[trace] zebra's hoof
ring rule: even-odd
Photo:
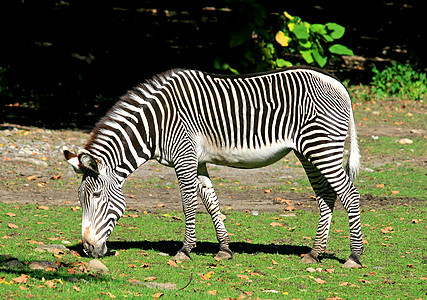
[[[360,262],[357,262],[355,261],[351,258],[350,258],[341,266],[344,268],[362,268],[362,266]]]
[[[192,260],[191,259],[191,258],[188,254],[184,253],[186,252],[178,251],[176,255],[172,258],[176,261]]]
[[[314,257],[311,253],[310,251],[309,253],[305,254],[303,258],[302,258],[300,262],[302,263],[311,264],[318,264],[320,262],[317,257]]]
[[[227,251],[221,250],[215,255],[214,259],[217,260],[223,260],[232,259],[233,257],[233,253],[231,251]]]

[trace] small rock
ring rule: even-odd
[[[58,265],[55,263],[54,262],[46,261],[40,260],[42,261],[32,261],[29,265],[28,267],[33,270],[44,270],[48,268],[54,268],[54,269],[58,268]]]
[[[38,252],[48,252],[53,253],[59,250],[65,253],[69,253],[70,251],[68,248],[61,244],[50,244],[48,245],[40,245],[35,248],[35,251]],[[56,251],[54,250],[57,249]]]
[[[18,268],[23,267],[23,263],[22,263],[16,258],[10,258],[3,262],[2,261],[2,265],[8,268]]]
[[[88,266],[88,270],[98,273],[108,273],[109,271],[109,270],[102,262],[97,259],[93,259],[89,261]]]
[[[401,144],[412,144],[413,142],[413,141],[407,138],[403,138],[405,139],[400,139],[399,142]]]
[[[258,216],[259,212],[255,210],[252,210],[251,213],[251,215],[256,216]]]
[[[142,285],[149,288],[163,289],[166,290],[175,290],[177,289],[177,285],[176,284],[168,283],[147,282],[142,282],[138,280],[135,280],[131,282],[131,285]]]

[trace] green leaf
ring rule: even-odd
[[[327,34],[322,34],[322,35],[325,39],[327,42],[333,42],[334,40],[332,37]]]
[[[314,61],[312,54],[312,51],[310,50],[306,50],[304,51],[299,51],[306,62],[309,64],[313,63]]]
[[[311,31],[315,33],[326,34],[325,25],[321,24],[312,24],[311,27]]]
[[[327,57],[321,55],[317,49],[312,49],[312,54],[314,59],[318,65],[322,68],[326,65],[327,61]]]
[[[330,36],[334,39],[339,39],[344,35],[345,31],[345,27],[342,26],[338,24],[334,23],[327,23],[326,25],[327,29],[331,31]]]
[[[302,41],[300,40],[299,42],[300,46],[301,46],[308,49],[312,47],[312,43],[309,41]]]
[[[330,52],[339,55],[350,55],[350,56],[354,55],[353,51],[345,46],[340,44],[335,44],[331,46],[330,45],[329,50]]]
[[[309,33],[308,35],[307,29],[304,24],[296,24],[292,31],[298,39],[305,40],[307,40],[309,37]]]
[[[279,59],[276,59],[276,64],[278,68],[288,67],[292,66],[292,63],[281,58],[277,58]]]

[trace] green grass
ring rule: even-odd
[[[101,260],[110,270],[110,274],[100,275],[82,272],[79,267],[91,259],[87,257],[34,252],[34,241],[48,244],[69,241],[68,248],[79,250],[81,210],[74,211],[67,207],[52,207],[48,210],[42,210],[32,205],[19,205],[0,204],[0,247],[3,259],[8,255],[25,262],[36,260],[58,261],[61,265],[56,272],[31,270],[26,267],[13,269],[0,267],[0,297],[17,299],[26,298],[29,294],[39,298],[101,299],[141,297],[151,299],[156,292],[162,292],[166,296],[187,299],[198,299],[237,298],[245,296],[249,298],[291,299],[326,298],[339,297],[344,298],[370,299],[383,297],[413,299],[425,297],[426,257],[425,220],[426,206],[395,206],[362,212],[363,235],[367,242],[366,253],[361,257],[365,268],[352,270],[342,269],[341,265],[349,253],[348,223],[346,213],[338,211],[334,215],[328,247],[329,251],[323,258],[321,264],[313,266],[322,268],[322,272],[310,273],[305,270],[309,265],[299,264],[300,256],[309,249],[315,234],[318,216],[312,212],[296,211],[294,217],[270,213],[255,215],[233,212],[228,214],[225,223],[232,239],[231,249],[236,253],[233,260],[216,262],[213,256],[218,247],[210,217],[204,213],[198,213],[196,227],[199,243],[192,256],[193,260],[180,263],[175,268],[167,263],[172,258],[164,253],[173,255],[180,247],[184,228],[182,212],[153,213],[125,212],[128,218],[122,218],[110,238],[109,246],[117,256],[107,256]],[[156,277],[155,283],[175,283],[178,288],[184,287],[193,276],[186,289],[169,291],[130,285],[131,280],[143,281],[149,277]],[[10,283],[22,274],[30,276],[25,284]],[[284,225],[275,227],[269,225],[274,221]],[[77,278],[78,282],[66,281],[71,276]],[[387,227],[392,227],[387,234],[380,231]],[[16,224],[19,228],[9,228],[8,223]],[[278,293],[265,292],[272,289]],[[318,283],[319,278],[327,283]],[[53,288],[47,285],[53,283]]]

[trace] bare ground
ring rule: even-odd
[[[0,128],[0,193],[0,202],[5,203],[57,205],[79,205],[77,193],[80,178],[63,159],[61,150],[64,145],[76,151],[86,142],[89,132],[66,130],[50,130],[32,127],[24,127],[12,124],[2,124]],[[265,212],[284,212],[293,209],[300,209],[317,211],[317,204],[312,190],[307,186],[300,186],[296,180],[306,177],[295,156],[291,152],[287,157],[274,164],[264,168],[249,170],[242,170],[219,166],[209,166],[209,171],[214,183],[223,212],[231,209],[239,211],[247,210]],[[134,173],[125,185],[124,190],[128,208],[140,210],[181,210],[180,194],[176,184],[176,179],[173,169],[164,167],[154,162],[148,162]],[[369,126],[359,123],[358,136],[380,135],[385,136],[410,137],[421,133],[408,127],[398,127],[388,124],[379,124]],[[409,205],[413,203],[419,203],[419,199],[392,197],[375,197],[369,194],[360,196],[362,208],[396,204]],[[281,191],[274,187],[286,184],[294,185],[294,189]],[[342,209],[341,205],[337,203],[337,209]],[[384,157],[385,162],[390,158]]]

